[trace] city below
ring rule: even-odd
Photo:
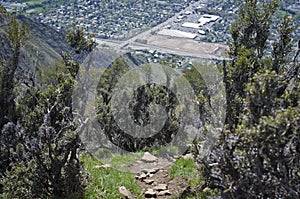
[[[230,41],[230,26],[238,12],[237,0],[229,0],[225,1],[215,0],[211,1],[205,0],[193,0],[187,1],[173,0],[158,1],[154,0],[132,1],[108,1],[86,0],[72,0],[70,1],[53,1],[53,4],[46,1],[18,1],[3,1],[4,6],[12,12],[16,10],[37,20],[53,27],[58,31],[66,30],[75,26],[95,36],[97,42],[103,47],[111,47],[115,50],[125,52],[129,50],[141,51],[153,54],[152,51],[158,52],[164,54],[172,54],[184,57],[193,57],[218,60],[219,59],[225,59],[227,45]],[[300,8],[300,3],[296,1],[294,3],[290,3],[286,9],[278,11],[278,15],[287,13],[299,18]],[[300,28],[297,28],[295,35],[296,40],[300,38]],[[152,61],[157,61],[159,60],[152,56]],[[278,39],[270,37],[274,40]]]

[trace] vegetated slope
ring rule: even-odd
[[[56,62],[61,59],[60,52],[68,50],[67,43],[65,37],[65,33],[61,32],[58,32],[52,28],[46,25],[32,20],[24,16],[18,16],[20,23],[24,23],[30,26],[29,38],[24,47],[22,48],[20,58],[20,68],[24,69],[28,68],[32,68],[36,66],[41,67],[46,67],[52,65]],[[10,55],[11,49],[10,43],[7,37],[6,31],[9,20],[7,16],[0,14],[0,58],[7,61]]]
[[[84,59],[84,64],[88,64],[90,63],[95,68],[102,68],[107,69],[105,68],[110,68],[116,58],[121,58],[124,62],[126,67],[133,68],[137,68],[144,64],[147,64],[148,62],[147,58],[145,56],[139,55],[133,52],[118,52],[115,50],[111,48],[107,47],[100,47],[102,46],[95,48],[91,54],[87,56],[85,60]]]

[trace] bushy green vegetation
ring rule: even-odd
[[[1,156],[0,169],[0,193],[3,198],[82,198],[84,189],[84,175],[82,171],[82,164],[77,157],[81,147],[81,143],[78,132],[80,125],[73,120],[72,103],[72,93],[75,83],[75,79],[79,70],[79,63],[71,58],[71,52],[66,52],[62,53],[62,62],[54,66],[52,71],[47,75],[44,71],[40,72],[49,79],[41,79],[37,84],[36,74],[27,75],[18,73],[18,71],[26,69],[20,68],[19,60],[21,48],[24,47],[29,35],[29,27],[25,24],[19,23],[16,16],[5,13],[0,13],[2,17],[6,17],[8,22],[6,30],[7,37],[11,46],[11,51],[5,62],[1,62],[0,71],[0,104],[2,108],[0,116],[0,152]],[[77,54],[88,49],[80,45],[78,52],[78,43],[88,45],[93,45],[93,42],[89,43],[85,37],[75,38],[79,41],[74,43],[72,39],[81,30],[77,30],[69,34],[68,40],[73,42],[72,44]]]
[[[227,103],[225,126],[217,143],[208,154],[201,154],[201,145],[195,144],[193,152],[197,160],[179,158],[170,169],[169,174],[170,178],[181,177],[188,179],[190,186],[181,194],[181,198],[202,198],[213,195],[219,195],[224,198],[300,198],[300,96],[299,65],[300,42],[297,49],[293,49],[292,35],[294,30],[292,19],[288,16],[283,17],[276,33],[278,40],[272,43],[268,43],[273,23],[273,17],[278,7],[278,1],[266,1],[246,0],[240,3],[239,17],[232,26],[231,31],[233,41],[229,51],[230,60],[222,62]],[[141,191],[131,173],[119,167],[134,162],[142,154],[112,156],[111,167],[102,167],[103,162],[93,157],[79,154],[83,147],[78,132],[82,124],[74,119],[72,103],[72,92],[77,82],[76,77],[81,66],[76,58],[83,52],[89,52],[96,46],[91,38],[85,36],[82,29],[71,31],[67,39],[74,51],[62,53],[62,61],[47,70],[40,71],[40,77],[38,81],[35,73],[22,75],[19,59],[22,48],[26,48],[30,28],[25,24],[20,23],[15,16],[7,13],[0,7],[1,22],[6,18],[5,38],[9,41],[8,56],[0,60],[0,198],[122,198],[118,190],[120,186],[124,186],[136,196],[142,198]],[[131,137],[117,131],[108,104],[111,98],[111,92],[118,80],[128,69],[123,60],[118,58],[103,75],[98,87],[99,100],[98,115],[106,131],[106,135],[112,143],[130,151],[134,151],[153,147],[145,142],[138,143]],[[149,102],[162,103],[170,102],[164,97],[168,94],[166,88],[147,85],[134,93],[136,100],[132,103],[133,117],[142,122],[148,122],[145,107]],[[192,86],[203,101],[207,103],[210,94],[206,92],[202,81],[191,81]],[[196,80],[197,72],[193,69],[184,73],[187,79]],[[164,149],[158,147],[154,149],[155,154],[164,153]],[[172,147],[168,150],[177,152],[178,148]],[[202,106],[201,113],[208,111]],[[119,144],[126,138],[128,142]],[[155,98],[148,99],[154,93]],[[204,128],[209,135],[209,128]],[[117,138],[116,133],[123,136]],[[160,102],[157,96],[161,97]]]
[[[283,17],[276,33],[278,40],[271,45],[268,42],[274,14],[278,6],[278,1],[266,1],[246,0],[240,4],[239,17],[232,26],[231,31],[233,42],[230,46],[230,53],[231,61],[223,62],[224,83],[226,87],[227,107],[226,124],[218,143],[209,155],[198,159],[200,163],[204,163],[206,170],[206,185],[211,188],[217,188],[225,198],[276,198],[298,198],[300,194],[300,177],[298,168],[300,167],[299,144],[300,137],[299,130],[300,119],[299,114],[300,110],[299,97],[299,48],[296,52],[291,49],[294,42],[291,38],[294,29],[292,21],[288,15]]]

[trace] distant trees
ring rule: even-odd
[[[1,158],[0,165],[0,196],[6,198],[82,198],[84,191],[84,182],[82,170],[82,164],[77,157],[81,148],[81,143],[78,132],[81,128],[81,124],[76,123],[73,118],[72,105],[72,94],[76,81],[76,77],[80,66],[78,62],[73,60],[71,53],[62,53],[62,61],[53,67],[48,74],[43,73],[39,80],[39,84],[36,83],[36,77],[27,78],[17,73],[20,50],[30,33],[28,27],[24,25],[20,25],[14,16],[8,15],[10,22],[7,27],[7,36],[12,47],[12,51],[10,59],[1,62],[0,79],[0,104],[1,108],[0,121],[0,154]],[[95,43],[89,38],[81,34],[80,30],[75,30],[68,35],[68,39],[77,54],[86,51],[91,51]]]
[[[272,17],[278,6],[278,1],[268,1],[246,0],[240,3],[239,17],[231,28],[232,42],[229,53],[231,60],[223,63],[224,83],[226,88],[227,106],[226,124],[218,142],[209,155],[198,160],[204,165],[205,170],[206,182],[200,190],[206,186],[219,189],[223,198],[300,198],[300,175],[299,171],[300,165],[300,104],[299,57],[292,49],[293,42],[291,36],[294,29],[290,16],[286,16],[282,19],[277,31],[277,41],[271,44],[268,39],[270,35],[270,28],[272,24]]]

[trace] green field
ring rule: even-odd
[[[43,2],[44,1],[46,0],[22,0],[24,1],[20,0],[22,1],[17,1],[21,3],[35,4],[39,4]]]

